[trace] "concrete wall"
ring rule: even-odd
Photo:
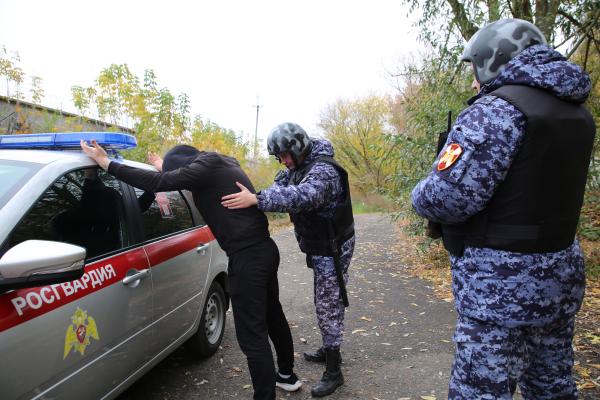
[[[60,132],[97,131],[118,131],[133,134],[133,129],[110,124],[99,120],[79,116],[79,115],[66,112],[3,96],[0,96],[0,134],[31,133]]]

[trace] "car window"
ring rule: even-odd
[[[67,242],[86,248],[88,259],[96,257],[126,247],[128,243],[124,214],[123,194],[118,181],[104,171],[96,168],[89,168],[73,171],[61,177],[50,186],[15,228],[9,238],[9,248],[26,240],[34,239]]]
[[[191,209],[192,215],[193,216],[196,223],[194,224],[197,226],[205,226],[206,224],[205,220],[204,219],[199,210],[195,207],[192,192],[187,190],[182,190],[180,193],[182,194],[187,203],[189,208]]]
[[[188,229],[194,226],[191,214],[188,205],[179,192],[160,192],[155,194],[155,200],[148,206],[141,206],[142,210],[142,221],[146,240],[150,240]],[[136,189],[136,193],[138,199],[142,199],[143,191]],[[139,205],[142,205],[142,200]]]
[[[36,171],[40,169],[40,165],[32,163],[18,161],[0,160],[0,208],[2,208],[8,201]]]

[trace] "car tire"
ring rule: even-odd
[[[219,283],[215,281],[211,285],[206,298],[197,332],[191,337],[188,343],[190,349],[194,355],[204,358],[212,355],[218,350],[224,334],[226,321],[227,302],[225,294],[223,289]]]

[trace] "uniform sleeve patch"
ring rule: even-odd
[[[463,152],[462,148],[459,144],[455,143],[450,143],[446,148],[444,152],[440,158],[437,167],[437,171],[442,171],[447,169],[453,165]]]

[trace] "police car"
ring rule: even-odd
[[[209,356],[218,349],[223,336],[228,305],[226,265],[227,259],[187,192],[145,193],[114,178],[81,152],[63,149],[78,149],[80,139],[95,139],[107,149],[125,149],[135,146],[135,137],[111,132],[65,134],[0,135],[0,399],[108,399],[114,397],[187,340],[186,348],[201,357]],[[121,159],[123,163],[140,168],[153,169],[148,165]]]

